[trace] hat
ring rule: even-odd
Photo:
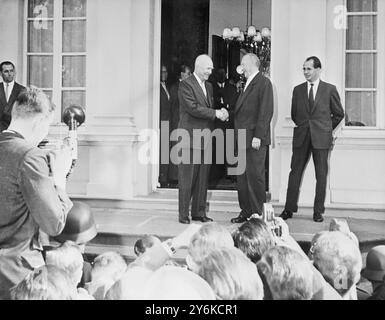
[[[97,234],[96,226],[91,210],[90,206],[82,202],[73,202],[73,206],[68,213],[65,226],[61,234],[53,238],[59,242],[64,242],[68,240],[73,241],[78,244],[83,244],[93,239]]]
[[[383,281],[385,274],[385,245],[379,245],[371,249],[367,255],[366,260],[366,267],[362,270],[361,275],[365,278],[371,281]]]

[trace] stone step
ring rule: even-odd
[[[183,231],[188,226],[178,223],[176,216],[171,213],[163,214],[158,211],[146,210],[108,209],[94,208],[93,211],[98,230],[98,234],[87,246],[87,253],[96,255],[107,250],[115,250],[120,252],[129,260],[135,258],[133,247],[136,241],[145,235],[151,234],[159,237],[162,241],[174,237]],[[366,252],[375,245],[385,244],[385,221],[351,219],[347,219],[351,231],[356,234],[360,242],[361,251]],[[322,230],[327,230],[332,217],[326,216],[324,223],[313,223],[311,216],[301,215],[287,221],[291,235],[297,240],[306,253],[309,249],[311,240],[314,234]],[[217,222],[225,226],[231,231],[239,225],[230,224],[231,213],[213,212],[210,216]],[[177,262],[185,259],[186,252],[182,250],[176,258]]]
[[[151,210],[156,211],[160,211],[165,215],[177,215],[178,209],[178,199],[177,190],[173,189],[160,190],[162,191],[157,191],[148,196],[136,197],[130,200],[119,200],[97,199],[77,197],[72,197],[72,199],[85,202],[94,208],[110,208],[116,210],[123,210],[127,212]],[[330,204],[326,206],[326,216],[330,216],[342,218],[370,219],[379,220],[385,220],[385,209],[380,207],[375,207],[352,205],[348,204],[344,205],[340,204]],[[231,213],[236,216],[240,211],[236,191],[209,191],[208,195],[207,206],[209,214],[216,213]],[[311,216],[313,213],[312,205],[302,205],[299,210],[299,214]],[[272,201],[272,204],[275,210],[275,214],[279,215],[282,210],[284,205],[278,202]]]

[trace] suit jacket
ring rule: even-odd
[[[0,82],[0,132],[8,128],[9,125],[11,120],[11,113],[13,105],[16,99],[19,94],[25,87],[15,82],[14,85],[13,89],[7,103],[5,96],[4,84]]]
[[[234,126],[236,130],[242,129],[246,129],[246,148],[251,148],[253,138],[255,137],[261,139],[261,145],[270,145],[271,141],[270,128],[270,124],[273,114],[273,93],[271,81],[260,72],[253,78],[253,79],[248,86],[245,91],[240,94],[237,101],[234,112],[235,119],[234,120]]]
[[[39,239],[39,229],[52,236],[58,235],[63,230],[68,212],[71,208],[72,204],[65,191],[55,186],[50,175],[46,151],[40,149],[33,146],[17,133],[3,132],[0,136],[0,235],[0,299],[7,297],[9,288],[18,283],[34,268],[44,265],[43,257],[40,251],[42,247]]]
[[[332,144],[332,132],[342,120],[344,116],[344,111],[342,107],[339,95],[335,86],[326,82],[320,81],[316,95],[313,110],[310,110],[307,88],[307,82],[301,84],[295,87],[293,91],[291,113],[291,117],[296,125],[293,136],[293,147],[300,147],[309,131],[310,133],[313,147],[317,149],[329,149]]]
[[[213,89],[211,84],[207,81],[205,81],[205,85],[207,94],[207,99],[194,74],[189,77],[181,82],[180,81],[178,95],[179,100],[180,116],[179,124],[178,128],[185,129],[189,134],[189,139],[183,138],[179,145],[184,148],[203,149],[208,145],[206,139],[204,144],[193,145],[193,129],[206,129],[213,130],[214,122],[216,115],[215,111],[213,108],[214,105],[213,100]],[[211,133],[210,138],[211,140]]]
[[[171,115],[171,110],[170,101],[162,85],[160,85],[160,120],[163,121],[170,121]]]
[[[177,82],[172,85],[170,89],[170,105],[171,113],[170,126],[170,130],[172,130],[178,128],[179,118],[179,102],[178,95],[179,85],[180,81],[178,79]]]

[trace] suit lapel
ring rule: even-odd
[[[307,88],[307,82],[306,82],[304,83],[303,84],[301,90],[301,94],[303,98],[307,111],[310,113],[310,111],[309,98]]]
[[[201,98],[209,108],[209,104],[208,100],[204,94],[202,87],[199,84],[197,80],[194,75],[191,76],[192,80],[192,83],[195,88],[195,89],[199,94],[201,97]],[[207,94],[208,94],[207,87],[205,83],[206,89]]]
[[[19,92],[19,86],[15,81],[13,88],[13,89],[10,96],[9,97],[8,102],[8,106],[11,107],[12,107],[13,103],[16,99]]]
[[[5,106],[7,104],[5,96],[4,86],[3,83],[0,83],[0,105]]]
[[[235,113],[237,113],[246,97],[249,95],[252,90],[252,87],[257,84],[258,81],[261,75],[261,72],[259,72],[253,79],[250,83],[246,89],[246,91],[242,92],[238,98],[237,103],[236,101]]]
[[[320,80],[316,95],[314,105],[314,107],[312,111],[313,113],[316,108],[319,101],[320,97],[324,94],[325,88],[324,82]]]

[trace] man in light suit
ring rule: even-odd
[[[342,107],[339,95],[335,86],[320,80],[321,66],[320,60],[315,56],[307,58],[303,66],[303,70],[306,82],[299,85],[294,88],[292,99],[291,116],[296,126],[294,129],[293,140],[293,151],[285,206],[284,210],[280,216],[284,219],[292,218],[293,212],[297,212],[298,206],[299,190],[304,171],[311,154],[312,154],[316,176],[316,191],[313,212],[313,220],[318,223],[323,221],[322,215],[325,210],[324,203],[325,199],[328,168],[328,156],[331,149],[333,138],[332,132],[338,125],[344,117],[344,111]]]
[[[267,149],[271,142],[270,133],[270,124],[273,114],[273,93],[271,81],[259,71],[260,61],[255,54],[249,53],[244,56],[241,63],[247,81],[244,89],[238,98],[234,112],[234,126],[236,131],[242,129],[246,130],[246,146],[237,145],[238,155],[246,154],[246,167],[245,171],[237,176],[237,181],[238,199],[241,211],[238,217],[231,219],[231,223],[240,223],[244,222],[254,213],[261,215],[263,210],[263,205],[266,201],[265,172],[265,162]],[[246,152],[242,152],[242,150],[246,149]]]
[[[24,87],[13,80],[16,74],[15,67],[13,63],[9,61],[5,61],[0,64],[0,73],[3,80],[0,84],[0,132],[8,128],[11,120],[11,113],[13,105],[18,95]]]
[[[207,130],[210,133],[208,138],[211,138],[211,131],[213,128],[215,118],[219,118],[224,122],[228,116],[226,109],[220,110],[214,110],[213,93],[213,89],[211,84],[207,81],[213,70],[213,63],[211,59],[208,55],[201,55],[196,58],[194,73],[188,78],[180,82],[178,94],[180,109],[179,129],[183,129],[187,131],[189,136],[188,140],[183,140],[179,143],[182,148],[182,153],[189,154],[188,164],[182,161],[178,168],[179,194],[179,223],[190,224],[189,213],[189,206],[191,198],[192,202],[191,212],[192,220],[204,222],[212,221],[212,219],[206,216],[206,205],[208,180],[210,164],[204,162],[204,155],[207,151],[208,144],[200,139],[194,143],[193,135],[193,131]]]

